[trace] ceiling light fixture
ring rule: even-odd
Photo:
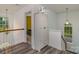
[[[8,29],[8,13],[7,15],[8,9],[4,9],[6,10],[6,15],[5,20],[6,24],[5,22],[6,26],[6,29]]]
[[[8,8],[7,10],[6,8],[6,18],[7,16]]]
[[[68,8],[66,8],[66,23],[64,24],[69,24],[68,15]]]
[[[48,12],[46,8],[42,7],[40,9],[41,14],[42,13],[47,14]]]

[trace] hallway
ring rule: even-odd
[[[62,50],[66,50],[65,47],[65,45],[61,37],[62,35],[64,39],[64,41],[67,41],[67,45],[66,46],[68,47],[69,51],[71,50],[72,51],[76,53],[79,53],[79,35],[78,37],[79,33],[78,32],[79,26],[78,21],[79,23],[79,11],[76,11],[79,6],[79,5],[57,5],[49,4],[51,5],[47,4],[43,5],[40,4],[36,5],[28,4],[22,5],[24,4],[15,5],[17,4],[13,4],[7,5],[4,4],[0,5],[0,7],[3,7],[0,10],[2,10],[3,10],[3,12],[1,11],[0,16],[0,43],[1,47],[0,49],[0,53],[15,54],[21,54],[19,53],[24,54],[63,54],[67,53],[68,54],[69,52],[65,51]],[[66,20],[66,17],[65,19],[67,13],[65,12],[68,10],[64,10],[69,8],[65,8],[69,6],[70,6],[69,9],[69,17],[71,17],[71,20]],[[26,43],[21,43],[23,42],[28,42]],[[77,6],[76,8],[74,7]],[[14,7],[13,9],[11,8]],[[4,9],[5,8],[7,9]],[[54,11],[55,10],[57,11]],[[47,46],[48,45],[50,46]],[[10,46],[12,47],[9,47]],[[4,50],[1,50],[2,49]],[[33,50],[34,49],[36,50]],[[63,51],[60,51],[61,50]],[[38,52],[39,51],[41,52]]]

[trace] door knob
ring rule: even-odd
[[[43,28],[46,29],[46,27]]]

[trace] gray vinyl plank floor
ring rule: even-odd
[[[42,51],[38,52],[38,51],[32,49],[30,45],[26,43],[23,43],[19,44],[10,48],[8,48],[7,50],[3,50],[8,52],[5,54],[72,54],[72,53],[65,51],[61,51],[52,47],[48,46],[47,46],[40,50]]]

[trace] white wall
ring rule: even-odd
[[[64,44],[61,38],[61,30],[57,29],[57,13],[50,10],[48,12],[48,23],[49,35],[49,46],[51,46],[60,50],[64,50]],[[59,21],[58,20],[58,22],[59,22]],[[57,36],[58,36],[58,37],[57,38]]]
[[[73,29],[72,31],[74,32],[72,32],[73,34],[72,40],[73,44],[74,45],[79,46],[79,11],[75,11],[73,12],[69,12],[69,20],[72,25]],[[64,24],[66,19],[65,16],[66,13],[58,13],[57,16],[57,28],[58,30],[62,30],[63,31]]]
[[[62,45],[61,32],[59,31],[55,31],[51,30],[49,33],[49,46],[50,46],[57,49],[62,50],[64,49],[62,49]]]
[[[55,30],[56,28],[56,13],[52,11],[49,10],[48,15],[48,26],[49,30]]]

